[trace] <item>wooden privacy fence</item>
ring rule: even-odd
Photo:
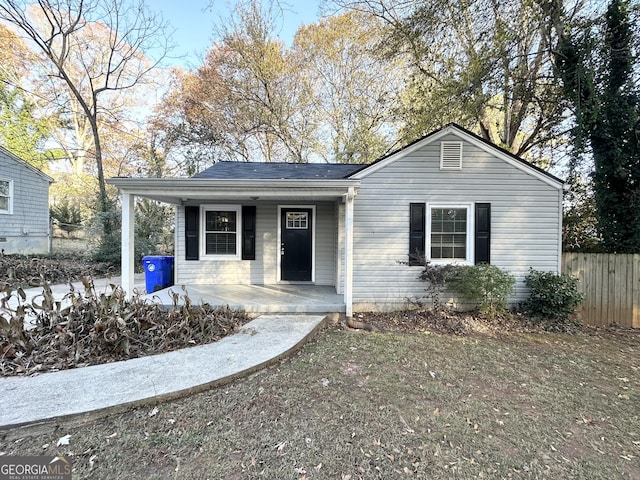
[[[640,254],[601,254],[563,253],[562,260],[562,272],[571,275],[579,280],[579,290],[584,294],[585,298],[578,311],[579,317],[585,324],[597,326],[609,325],[615,323],[625,327],[640,328]]]

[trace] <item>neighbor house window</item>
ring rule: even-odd
[[[203,256],[214,257],[224,259],[240,259],[240,206],[203,206],[203,227],[202,229],[204,237],[203,246]]]
[[[11,180],[0,179],[0,213],[8,214],[12,213],[12,192],[13,186]]]
[[[472,218],[469,205],[459,205],[445,206],[435,205],[428,208],[429,217],[427,222],[429,230],[428,241],[429,258],[433,261],[470,261],[472,257],[470,239],[472,235]]]

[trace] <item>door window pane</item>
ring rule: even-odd
[[[286,229],[308,229],[308,212],[287,212],[286,223]]]

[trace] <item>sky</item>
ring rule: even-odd
[[[149,8],[162,14],[164,19],[170,23],[170,29],[175,29],[173,36],[173,41],[176,47],[172,53],[172,57],[180,57],[167,60],[171,65],[182,66],[190,69],[199,66],[213,40],[212,30],[215,23],[220,21],[220,17],[228,17],[236,2],[232,0],[149,0],[148,4]],[[315,22],[319,17],[319,4],[321,0],[280,0],[283,11],[283,24],[279,36],[287,45],[291,44],[294,35],[299,26]]]

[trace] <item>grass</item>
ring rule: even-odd
[[[404,334],[364,334],[330,328],[292,358],[247,378],[208,392],[153,407],[140,408],[83,425],[67,425],[15,439],[15,432],[0,443],[0,451],[10,454],[73,455],[75,479],[162,479],[166,478],[223,479],[352,479],[427,478],[431,479],[520,478],[589,479],[640,478],[640,337],[637,333],[592,335],[512,334],[501,336],[453,336],[428,333]],[[56,447],[57,438],[70,433],[70,445]]]

